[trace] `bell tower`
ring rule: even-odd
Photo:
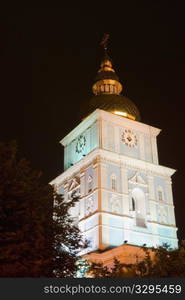
[[[131,100],[121,94],[123,87],[113,67],[112,61],[108,55],[106,50],[92,88],[94,95],[89,101],[85,112],[85,119],[65,137],[60,141],[64,148],[64,172],[51,182],[59,193],[63,194],[67,201],[75,192],[79,197],[79,201],[71,212],[83,233],[90,242],[90,246],[87,251],[92,256],[104,259],[109,252],[109,259],[113,258],[117,252],[123,253],[122,244],[133,248],[144,244],[148,247],[157,247],[167,242],[172,248],[176,248],[178,244],[175,220],[171,177],[176,170],[159,165],[158,158],[157,137],[161,130],[141,122],[139,110]]]

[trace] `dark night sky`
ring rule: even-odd
[[[62,148],[59,144],[59,140],[78,124],[80,120],[78,115],[79,109],[84,101],[88,101],[91,95],[91,85],[98,69],[102,54],[99,44],[103,34],[107,31],[110,35],[109,53],[113,60],[114,66],[120,79],[124,86],[124,94],[134,101],[141,113],[143,122],[162,129],[158,140],[159,158],[160,164],[179,170],[173,177],[173,190],[177,222],[180,238],[185,237],[185,223],[184,219],[185,203],[184,181],[185,163],[184,134],[185,70],[185,32],[184,9],[179,1],[175,2],[165,1],[123,1],[122,7],[115,3],[115,8],[107,4],[102,7],[94,3],[84,8],[79,6],[74,7],[70,1],[69,7],[53,8],[30,8],[3,13],[0,19],[0,61],[1,87],[0,92],[1,106],[0,129],[1,133],[0,138],[3,141],[14,139],[18,140],[21,155],[30,160],[34,168],[42,170],[44,175],[43,180],[48,182],[62,172],[63,158]]]

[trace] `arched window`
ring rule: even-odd
[[[158,201],[163,201],[164,200],[164,196],[163,189],[160,185],[159,187],[158,185],[157,192]]]
[[[116,178],[115,174],[112,174],[111,179],[111,189],[114,191],[116,191]]]
[[[135,200],[132,196],[131,206],[131,210],[134,211],[135,211],[136,207],[135,206]]]
[[[162,190],[161,192],[159,189],[158,194],[158,200],[161,201],[163,200]]]

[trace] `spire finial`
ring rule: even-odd
[[[105,33],[101,41],[100,45],[104,50],[104,56],[101,63],[101,70],[99,70],[99,72],[103,69],[107,67],[109,68],[109,71],[113,71],[114,73],[114,70],[112,68],[112,62],[107,52],[108,44],[109,36],[111,36],[107,33]]]
[[[94,83],[92,88],[93,92],[95,95],[108,94],[114,94],[118,95],[121,93],[122,89],[122,85],[119,81],[119,79],[115,72],[113,68],[111,59],[110,58],[107,53],[109,34],[105,33],[100,44],[103,48],[105,53],[104,52],[104,57],[102,61],[101,62],[100,68],[97,75],[95,79],[95,83]]]
[[[109,38],[110,35],[106,33],[106,35],[105,33],[100,44],[104,49],[106,53],[106,51],[108,46],[108,42]]]

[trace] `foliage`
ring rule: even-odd
[[[77,265],[79,248],[84,246],[79,229],[74,224],[74,220],[70,217],[69,210],[79,199],[72,199],[66,203],[62,196],[55,194],[51,186],[42,182],[41,173],[32,169],[28,161],[24,159],[18,159],[17,146],[15,141],[7,143],[0,143],[0,246],[0,277],[73,277],[79,265]],[[55,197],[55,204],[53,207],[53,200]],[[53,211],[55,216],[53,219]]]
[[[53,267],[54,273],[56,277],[75,277],[79,269],[86,268],[87,263],[84,259],[83,261],[79,255],[80,251],[88,246],[88,242],[83,240],[83,238],[77,225],[75,225],[74,221],[70,214],[70,209],[75,206],[75,205],[79,198],[72,198],[71,200],[65,201],[63,197],[59,194],[55,194],[54,216],[53,229],[54,238],[53,251],[54,251],[53,256]]]
[[[134,264],[124,264],[115,258],[112,268],[109,268],[101,263],[100,264],[92,263],[89,272],[94,277],[108,277],[113,278],[136,277],[158,277],[156,278],[164,277],[168,278],[173,277],[185,277],[185,241],[182,241],[178,249],[172,249],[166,244],[158,248],[154,248],[150,249],[143,247],[142,248],[145,253],[144,259],[140,261],[139,260]]]
[[[87,274],[88,274],[89,277],[102,278],[111,277],[111,273],[112,274],[113,274],[113,271],[112,273],[111,272],[107,266],[102,263],[98,263],[92,262],[89,269]]]
[[[139,277],[168,277],[166,278],[175,277],[185,277],[185,241],[182,241],[178,249],[170,249],[169,245],[165,244],[162,246],[156,249],[153,248],[152,250],[154,253],[154,258],[152,259],[148,249],[146,247],[145,252],[145,257],[143,261],[137,263],[137,264],[133,266],[133,270],[135,274]]]
[[[122,263],[116,258],[114,258],[113,265],[110,267],[109,267],[102,263],[98,263],[92,262],[89,268],[88,272],[91,277],[100,278],[120,278],[131,277],[130,274],[130,269],[129,269],[131,265]]]

